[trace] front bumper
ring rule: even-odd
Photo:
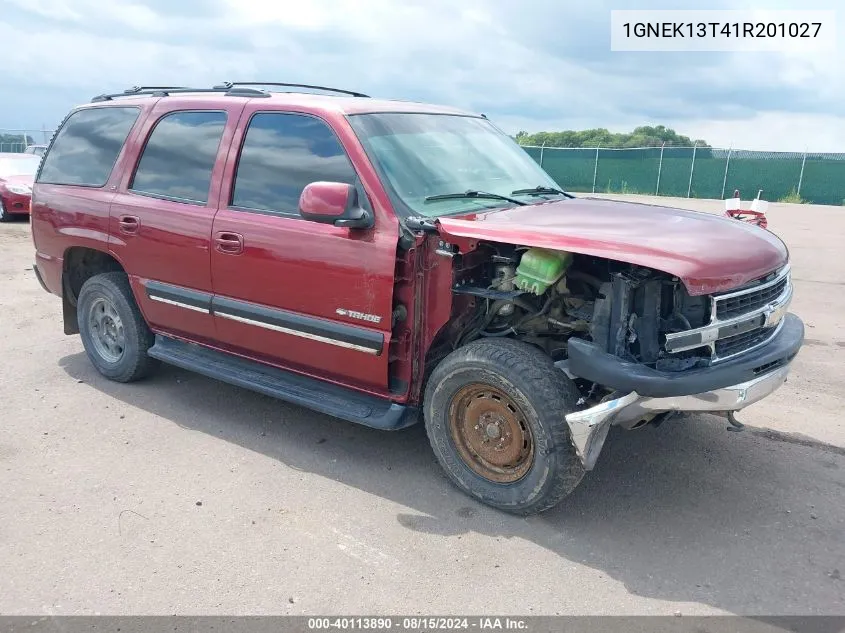
[[[7,193],[3,196],[2,200],[6,213],[17,215],[25,215],[30,213],[30,195],[22,194]]]
[[[568,371],[577,376],[589,379],[616,390],[616,394],[625,394],[600,403],[588,409],[568,414],[566,418],[574,446],[585,468],[593,469],[611,425],[627,426],[664,412],[707,412],[724,414],[740,410],[768,396],[786,382],[791,362],[803,343],[804,325],[796,315],[788,314],[779,333],[760,349],[711,367],[681,372],[661,372],[598,352],[593,355],[600,361],[589,367],[585,376],[582,372],[583,361],[572,363],[573,341],[570,341],[570,360]]]
[[[568,359],[565,363],[568,373],[614,390],[625,392],[635,391],[643,396],[658,397],[680,396],[710,391],[724,387],[750,381],[769,370],[790,362],[800,349],[804,336],[804,325],[800,318],[791,313],[784,316],[777,333],[763,346],[725,361],[706,367],[675,372],[657,370],[638,363],[626,361],[605,352],[593,343],[579,339],[570,339]]]

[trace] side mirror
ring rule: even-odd
[[[357,189],[352,185],[343,183],[318,181],[308,184],[302,191],[299,201],[299,213],[303,219],[315,222],[330,224],[340,227],[367,229],[373,226],[373,216],[358,204]]]

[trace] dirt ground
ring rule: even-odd
[[[524,520],[478,505],[451,487],[436,464],[420,426],[392,434],[355,426],[169,367],[147,382],[124,386],[104,380],[90,366],[78,337],[62,335],[60,300],[42,291],[31,272],[33,247],[28,223],[0,225],[0,408],[0,614],[414,614],[707,614],[845,614],[845,320],[845,208],[772,204],[769,226],[785,240],[792,254],[796,291],[792,309],[806,321],[807,339],[787,384],[770,398],[741,413],[747,432],[728,433],[721,419],[705,414],[640,432],[612,432],[597,467],[568,500],[549,513]],[[661,199],[657,203],[720,212],[720,202]]]

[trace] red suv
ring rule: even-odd
[[[542,511],[569,494],[595,463],[610,425],[632,428],[660,423],[682,411],[704,411],[723,415],[740,428],[732,413],[765,397],[783,383],[803,340],[803,323],[787,310],[792,294],[787,247],[775,236],[757,227],[709,214],[566,194],[511,138],[482,116],[440,106],[368,98],[362,94],[290,84],[226,84],[209,89],[141,88],[98,97],[69,114],[52,140],[36,179],[32,208],[37,277],[46,290],[62,297],[65,333],[79,333],[91,361],[105,377],[124,383],[148,376],[160,360],[357,423],[391,431],[424,420],[434,453],[456,486],[487,504],[522,515]]]

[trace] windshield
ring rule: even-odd
[[[489,208],[513,206],[514,202],[480,197],[452,198],[426,201],[427,197],[475,191],[513,198],[513,192],[540,187],[555,188],[559,187],[516,142],[483,118],[453,115],[406,113],[379,113],[349,116],[350,121],[371,159],[396,198],[414,215],[434,217]],[[522,193],[514,196],[531,203],[531,194]],[[548,193],[551,198],[558,194]]]
[[[21,154],[14,157],[0,157],[0,178],[5,178],[13,176],[35,176],[40,162],[40,157],[32,155]]]

